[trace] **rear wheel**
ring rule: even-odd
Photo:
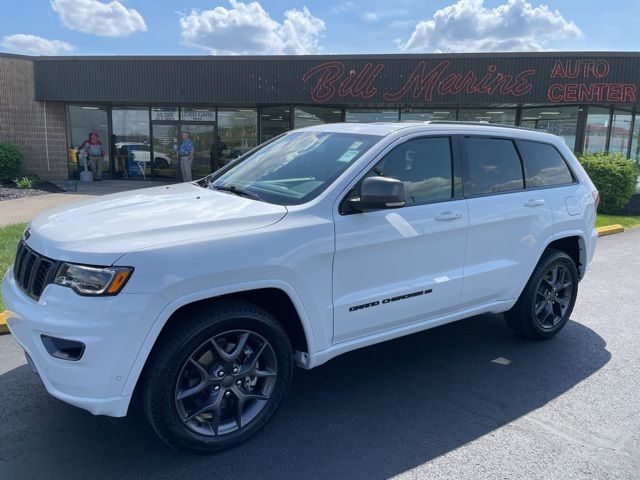
[[[156,157],[155,160],[154,164],[155,168],[162,169],[167,169],[169,165],[168,161],[164,158],[160,157]]]
[[[504,314],[508,325],[517,333],[530,339],[544,339],[552,337],[562,329],[569,319],[577,297],[578,285],[578,273],[572,257],[563,252],[549,249],[542,258],[534,271],[516,304]]]
[[[240,301],[224,301],[212,306],[210,310],[197,311],[191,318],[184,318],[174,323],[155,348],[144,377],[142,392],[144,412],[154,429],[165,442],[173,446],[203,451],[215,451],[233,446],[244,441],[261,429],[274,413],[288,390],[292,374],[292,351],[286,333],[273,317],[265,311],[251,304]]]

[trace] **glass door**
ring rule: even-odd
[[[209,174],[213,171],[213,160],[215,159],[216,147],[215,143],[216,139],[216,129],[214,123],[200,124],[182,123],[180,133],[184,132],[188,133],[194,145],[194,159],[191,167],[193,180],[199,179]]]
[[[177,123],[154,123],[152,126],[153,139],[152,152],[152,164],[153,178],[159,180],[181,180],[179,160],[177,155],[177,151],[179,144],[179,124]]]

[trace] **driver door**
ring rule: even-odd
[[[402,180],[407,191],[407,204],[401,208],[362,212],[349,212],[342,209],[334,214],[336,242],[333,275],[334,325],[334,343],[342,342],[434,317],[456,308],[461,296],[464,260],[468,228],[468,213],[466,200],[454,196],[458,183],[453,180],[460,175],[453,152],[451,137],[417,137],[398,145],[386,154],[367,175],[382,175]],[[357,194],[358,185],[346,197]]]

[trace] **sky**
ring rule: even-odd
[[[640,35],[636,35],[640,8],[639,0],[376,0],[370,1],[348,0],[282,1],[196,0],[22,0],[5,9],[0,17],[0,51],[30,55],[218,55],[256,54],[275,55],[370,53],[490,52],[495,51],[640,51]]]

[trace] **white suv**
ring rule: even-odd
[[[598,193],[564,141],[556,136],[524,129],[475,124],[433,123],[331,124],[291,131],[260,146],[210,176],[199,181],[106,196],[53,210],[34,219],[21,240],[15,263],[4,279],[2,291],[9,313],[8,325],[51,395],[96,414],[125,416],[134,391],[140,394],[146,415],[158,434],[171,445],[201,450],[215,450],[238,444],[259,430],[270,419],[289,388],[294,363],[306,370],[355,349],[486,312],[504,312],[509,327],[525,337],[545,340],[564,327],[574,306],[578,285],[593,257],[597,235],[594,227]]]

